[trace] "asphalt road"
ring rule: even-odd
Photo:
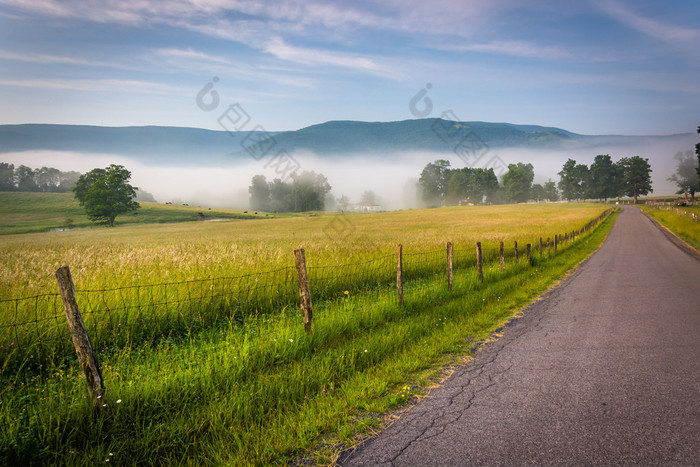
[[[339,461],[342,466],[379,465],[700,465],[700,261],[678,248],[635,207],[626,207],[619,217],[604,245],[568,279],[544,299],[530,306],[524,315],[504,328],[503,337],[484,346],[472,362],[456,371],[454,375],[377,437],[370,440],[353,452],[344,454]]]

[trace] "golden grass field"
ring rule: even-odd
[[[322,214],[291,218],[121,226],[117,228],[81,229],[69,231],[0,236],[0,300],[56,291],[54,271],[62,265],[70,266],[77,288],[108,288],[230,276],[293,265],[293,249],[304,247],[309,266],[334,265],[355,262],[394,252],[397,244],[404,244],[404,253],[441,249],[449,241],[455,242],[455,251],[466,248],[471,251],[476,240],[493,247],[500,241],[536,242],[539,237],[570,231],[581,226],[604,211],[606,205],[589,203],[541,204],[459,207],[369,214]]]

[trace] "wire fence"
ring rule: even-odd
[[[80,289],[80,284],[75,284],[75,298],[93,349],[97,352],[137,345],[178,334],[186,335],[215,326],[220,323],[244,322],[247,316],[279,312],[286,309],[298,309],[300,305],[300,285],[296,266],[289,266],[271,271],[234,276],[94,290]],[[50,293],[26,297],[0,300],[0,374],[11,372],[15,375],[27,370],[36,371],[76,359],[60,293]],[[367,261],[329,266],[311,264],[307,266],[309,287],[314,303],[330,302],[350,293],[370,294],[399,288],[396,254],[384,254]],[[456,244],[453,255],[448,256],[444,247],[418,251],[403,251],[400,274],[407,287],[407,293],[420,293],[428,278],[450,275],[452,270],[476,270],[479,263],[474,245]],[[588,231],[610,214],[610,210],[575,231],[529,241],[532,258],[552,255]],[[487,265],[527,263],[525,243],[498,244],[492,243],[481,246],[482,263]]]
[[[697,213],[681,208],[670,205],[662,205],[658,204],[652,205],[648,204],[646,205],[650,208],[671,212],[676,214],[688,217],[692,219],[697,222],[700,219]]]

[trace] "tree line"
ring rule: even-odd
[[[43,192],[70,192],[75,186],[81,174],[75,171],[63,172],[57,169],[48,167],[44,167],[33,169],[24,165],[15,168],[14,164],[6,163],[0,163],[0,191]]]
[[[625,195],[634,197],[635,204],[638,196],[647,194],[652,191],[651,182],[651,168],[647,160],[638,156],[622,158],[614,163],[609,155],[597,155],[590,167],[569,158],[559,173],[560,181],[556,183],[550,179],[544,185],[533,184],[534,176],[533,164],[523,163],[509,164],[507,172],[502,176],[500,182],[492,169],[476,168],[452,168],[448,160],[437,160],[426,165],[419,178],[422,199],[430,206],[469,204],[495,204],[507,202],[521,203],[531,200],[538,201],[557,201],[562,197],[567,200],[590,199],[605,200]]]
[[[250,195],[250,208],[257,211],[276,212],[299,212],[324,210],[327,197],[330,192],[331,187],[324,175],[306,171],[299,173],[295,173],[290,176],[288,181],[284,181],[278,178],[268,181],[264,175],[257,175],[252,178],[248,191]]]
[[[500,183],[493,169],[463,167],[465,168],[452,168],[448,160],[437,160],[426,165],[421,174],[418,182],[422,200],[429,206],[472,204],[496,204],[506,202],[524,202],[530,199],[556,201],[560,199],[554,182],[550,180],[543,185],[532,183],[534,179],[534,169],[531,163],[509,164],[508,171],[504,174]]]

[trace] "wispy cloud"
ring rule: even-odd
[[[230,60],[224,57],[208,54],[191,49],[193,48],[184,49],[169,48],[165,49],[156,49],[154,54],[167,58],[183,59],[201,61],[223,64],[231,64]]]
[[[88,80],[82,79],[24,79],[22,80],[0,80],[0,86],[31,88],[37,88],[51,90],[105,91],[118,92],[120,91],[153,94],[174,94],[189,93],[192,91],[183,87],[162,83],[133,80],[103,79]]]
[[[494,42],[444,46],[440,47],[446,50],[465,52],[469,51],[476,52],[492,53],[518,57],[545,59],[565,59],[572,58],[573,54],[563,48],[556,46],[542,46],[527,42],[521,41],[494,41]]]
[[[649,36],[671,43],[683,43],[696,40],[700,38],[700,30],[665,23],[639,15],[617,1],[612,0],[608,1],[601,1],[599,4],[604,12],[621,22]]]
[[[51,65],[56,64],[79,65],[86,66],[116,67],[114,63],[106,62],[94,61],[78,58],[64,56],[30,53],[17,53],[8,51],[0,50],[0,59],[18,61]]]
[[[336,66],[370,73],[376,75],[386,77],[397,77],[396,73],[387,67],[379,64],[374,60],[365,56],[298,47],[287,44],[280,38],[275,38],[268,43],[264,48],[265,51],[281,59],[303,64],[316,66],[321,65],[325,65]]]

